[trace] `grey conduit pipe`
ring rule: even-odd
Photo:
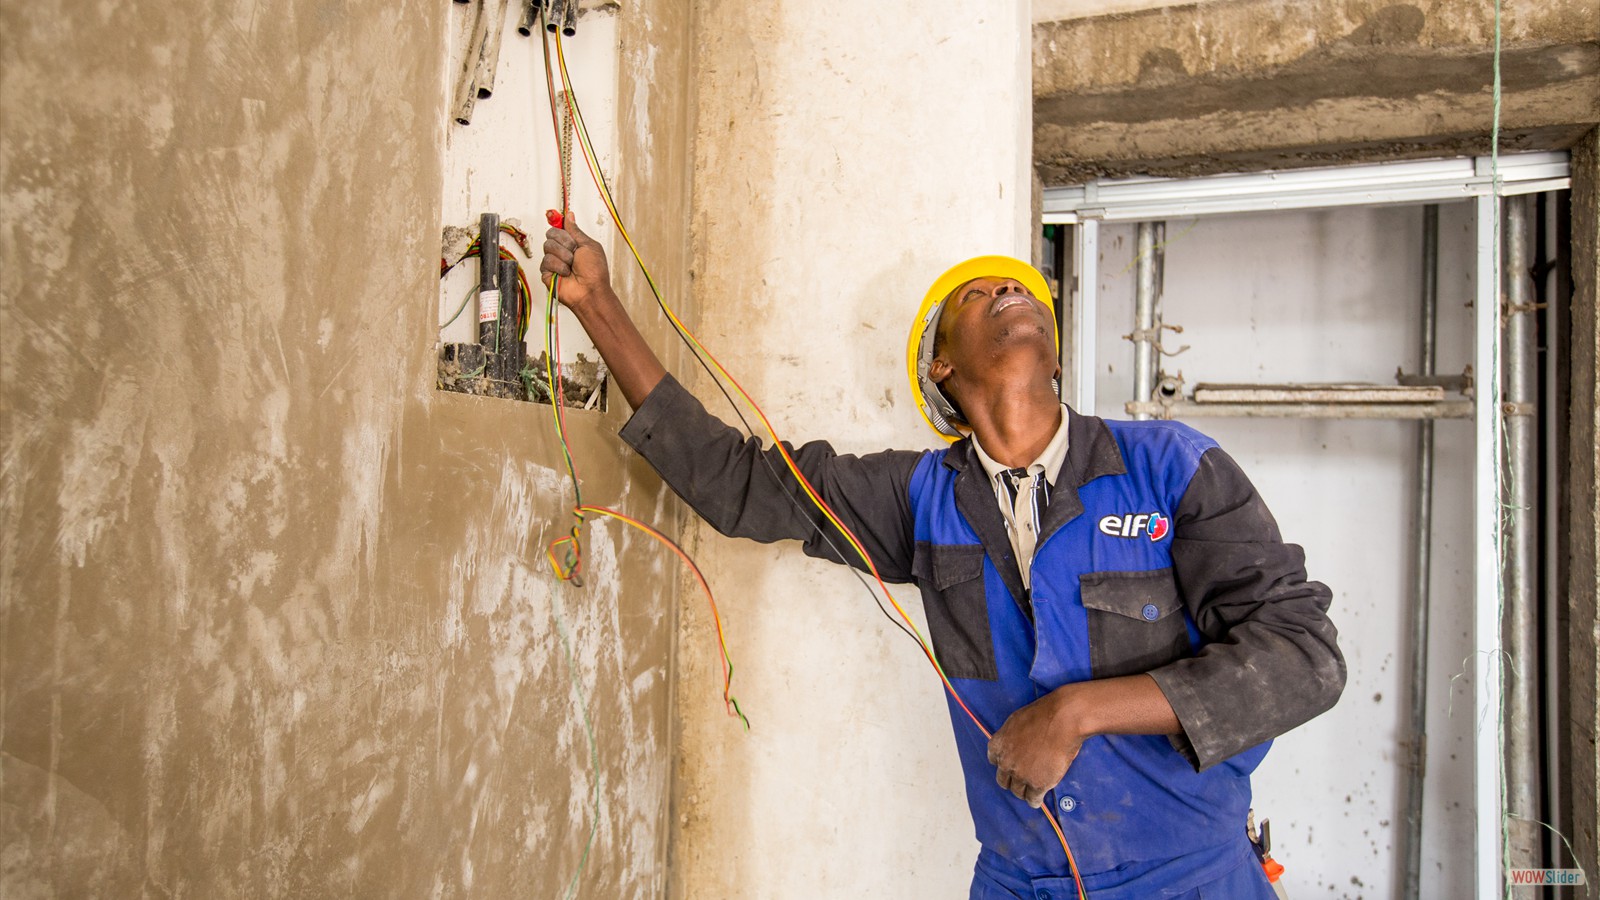
[[[481,54],[488,35],[492,17],[490,0],[476,0],[474,19],[462,57],[463,63],[457,81],[452,104],[452,119],[461,126],[470,124],[478,95],[477,76]]]
[[[1431,554],[1434,446],[1434,420],[1422,419],[1418,426],[1417,459],[1417,485],[1414,500],[1414,567],[1410,614],[1412,645],[1410,655],[1409,702],[1410,725],[1404,759],[1405,797],[1401,836],[1403,875],[1401,897],[1411,900],[1419,899],[1424,788],[1426,769],[1427,660],[1431,590]],[[1431,204],[1424,207],[1419,376],[1435,375],[1438,295],[1438,205]]]
[[[509,0],[486,0],[486,11],[490,17],[489,27],[486,38],[478,59],[475,80],[478,99],[487,99],[492,95],[498,70],[498,63],[505,27],[506,15],[510,7]]]
[[[1503,394],[1505,433],[1504,521],[1506,525],[1505,583],[1503,611],[1505,762],[1509,865],[1513,867],[1541,867],[1538,799],[1540,791],[1537,619],[1539,565],[1537,557],[1538,499],[1537,338],[1531,256],[1532,194],[1505,200],[1505,288],[1504,329],[1505,389]]]

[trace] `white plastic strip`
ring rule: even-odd
[[[1083,220],[1137,221],[1261,211],[1442,202],[1468,199],[1493,193],[1493,186],[1480,160],[1471,158],[1379,163],[1370,165],[1209,176],[1190,179],[1141,178],[1094,181],[1081,186],[1045,189],[1041,217],[1044,224],[1073,224]],[[1503,196],[1564,189],[1570,186],[1568,155],[1564,152],[1543,152],[1501,156],[1499,164]]]
[[[1474,794],[1475,896],[1482,900],[1502,897],[1503,859],[1502,824],[1502,758],[1503,734],[1501,687],[1502,676],[1500,595],[1501,587],[1500,495],[1499,491],[1501,414],[1499,382],[1500,318],[1498,267],[1499,240],[1495,230],[1497,197],[1481,196],[1476,200],[1475,370],[1478,374],[1474,428],[1474,584],[1473,601],[1475,757],[1473,767]]]

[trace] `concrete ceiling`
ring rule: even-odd
[[[1100,175],[1156,174],[1177,175],[1328,164],[1340,161],[1485,153],[1493,116],[1493,7],[1465,0],[1431,0],[1383,5],[1332,0],[1228,0],[1034,24],[1034,159],[1046,184],[1065,184]],[[1590,0],[1506,0],[1503,17],[1501,126],[1504,149],[1563,149],[1600,121],[1600,5]],[[1088,6],[1087,0],[1056,0],[1056,7]]]

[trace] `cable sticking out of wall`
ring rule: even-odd
[[[917,627],[887,587],[865,547],[808,480],[758,403],[667,306],[660,290],[626,228],[612,196],[589,137],[567,67],[560,35],[554,38],[563,87],[562,98],[589,173],[615,227],[629,249],[660,310],[693,355],[727,399],[747,431],[754,432],[728,390],[730,386],[760,423],[808,500],[845,540],[879,587],[875,592],[863,578],[862,582],[886,617],[885,598],[899,616],[895,624],[914,639],[951,697],[986,738],[992,737],[992,732],[965,703]],[[616,517],[664,542],[675,551],[694,572],[710,602],[721,648],[724,671],[724,701],[748,728],[748,724],[730,694],[732,668],[722,627],[709,587],[692,559],[662,534],[615,511],[586,506],[579,500],[574,507],[574,523],[569,535],[553,542],[548,555],[557,576],[570,582],[579,576],[581,566],[580,531],[586,512]],[[1088,900],[1075,858],[1053,813],[1046,807],[1041,809],[1064,851],[1080,900]],[[559,352],[559,335],[555,315],[557,279],[552,278],[547,301],[547,340],[555,352],[546,354],[552,365]],[[559,403],[556,404],[556,426],[576,496],[579,486],[567,444]],[[545,50],[547,83],[558,144],[561,133],[547,39]],[[564,177],[562,217],[570,215],[570,186]],[[843,562],[846,557],[819,524],[815,526]],[[564,562],[556,559],[555,548],[564,546]]]
[[[583,584],[581,530],[588,516],[596,515],[615,519],[652,537],[667,547],[684,562],[694,575],[708,601],[716,629],[723,672],[723,699],[727,714],[740,720],[746,730],[751,726],[732,692],[733,665],[713,592],[703,574],[690,556],[675,542],[659,531],[640,521],[608,508],[583,503],[581,483],[571,456],[562,410],[564,403],[559,374],[560,342],[556,295],[557,279],[552,279],[547,293],[546,314],[546,358],[550,382],[555,388],[552,396],[556,430],[574,493],[573,518],[566,535],[553,541],[547,548],[546,555],[557,577],[576,586]],[[573,134],[579,134],[585,147],[589,147],[587,133],[583,131],[564,65],[562,73],[565,90],[557,97],[549,49],[550,35],[556,28],[547,27],[540,32],[544,37],[544,62],[554,138],[564,154],[560,166],[563,209],[550,212],[550,223],[557,228],[570,213],[570,152]],[[558,32],[555,37],[559,51],[561,38]],[[547,26],[555,19],[546,17]],[[557,109],[565,110],[564,118]]]

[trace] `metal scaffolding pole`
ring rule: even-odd
[[[1134,332],[1130,337],[1134,344],[1134,403],[1150,402],[1153,393],[1158,359],[1157,310],[1159,290],[1158,230],[1164,230],[1160,222],[1141,222],[1137,224],[1135,320]],[[1152,418],[1149,414],[1135,412],[1134,419],[1141,420]]]
[[[1544,744],[1541,760],[1544,767],[1544,821],[1560,828],[1564,823],[1563,752],[1566,733],[1562,726],[1565,694],[1561,647],[1566,638],[1561,612],[1567,597],[1557,586],[1565,583],[1561,554],[1553,549],[1561,524],[1561,495],[1566,481],[1553,473],[1561,472],[1565,411],[1560,394],[1562,331],[1566,298],[1563,288],[1562,235],[1560,193],[1543,193],[1545,247],[1535,249],[1535,264],[1543,276],[1536,286],[1537,296],[1544,305],[1542,339],[1545,392],[1541,402],[1545,465],[1542,555],[1544,586],[1540,604],[1544,645],[1542,701],[1545,721]],[[1560,866],[1566,858],[1563,840],[1553,829],[1545,829],[1545,850],[1550,866]]]
[[[1414,497],[1414,575],[1411,609],[1411,648],[1409,690],[1410,730],[1405,754],[1406,768],[1405,813],[1401,835],[1403,868],[1402,897],[1414,900],[1420,896],[1420,878],[1424,788],[1426,768],[1427,661],[1430,599],[1434,440],[1434,421],[1428,418],[1419,422],[1417,453],[1417,485]],[[1424,208],[1423,228],[1422,305],[1419,376],[1435,375],[1438,289],[1438,205],[1430,204]]]
[[[1503,635],[1507,672],[1505,697],[1506,809],[1508,816],[1508,860],[1510,867],[1538,867],[1541,839],[1538,830],[1540,789],[1537,624],[1538,558],[1537,382],[1536,307],[1531,276],[1531,195],[1506,200],[1505,331],[1505,476],[1503,480],[1506,533],[1505,588]]]

